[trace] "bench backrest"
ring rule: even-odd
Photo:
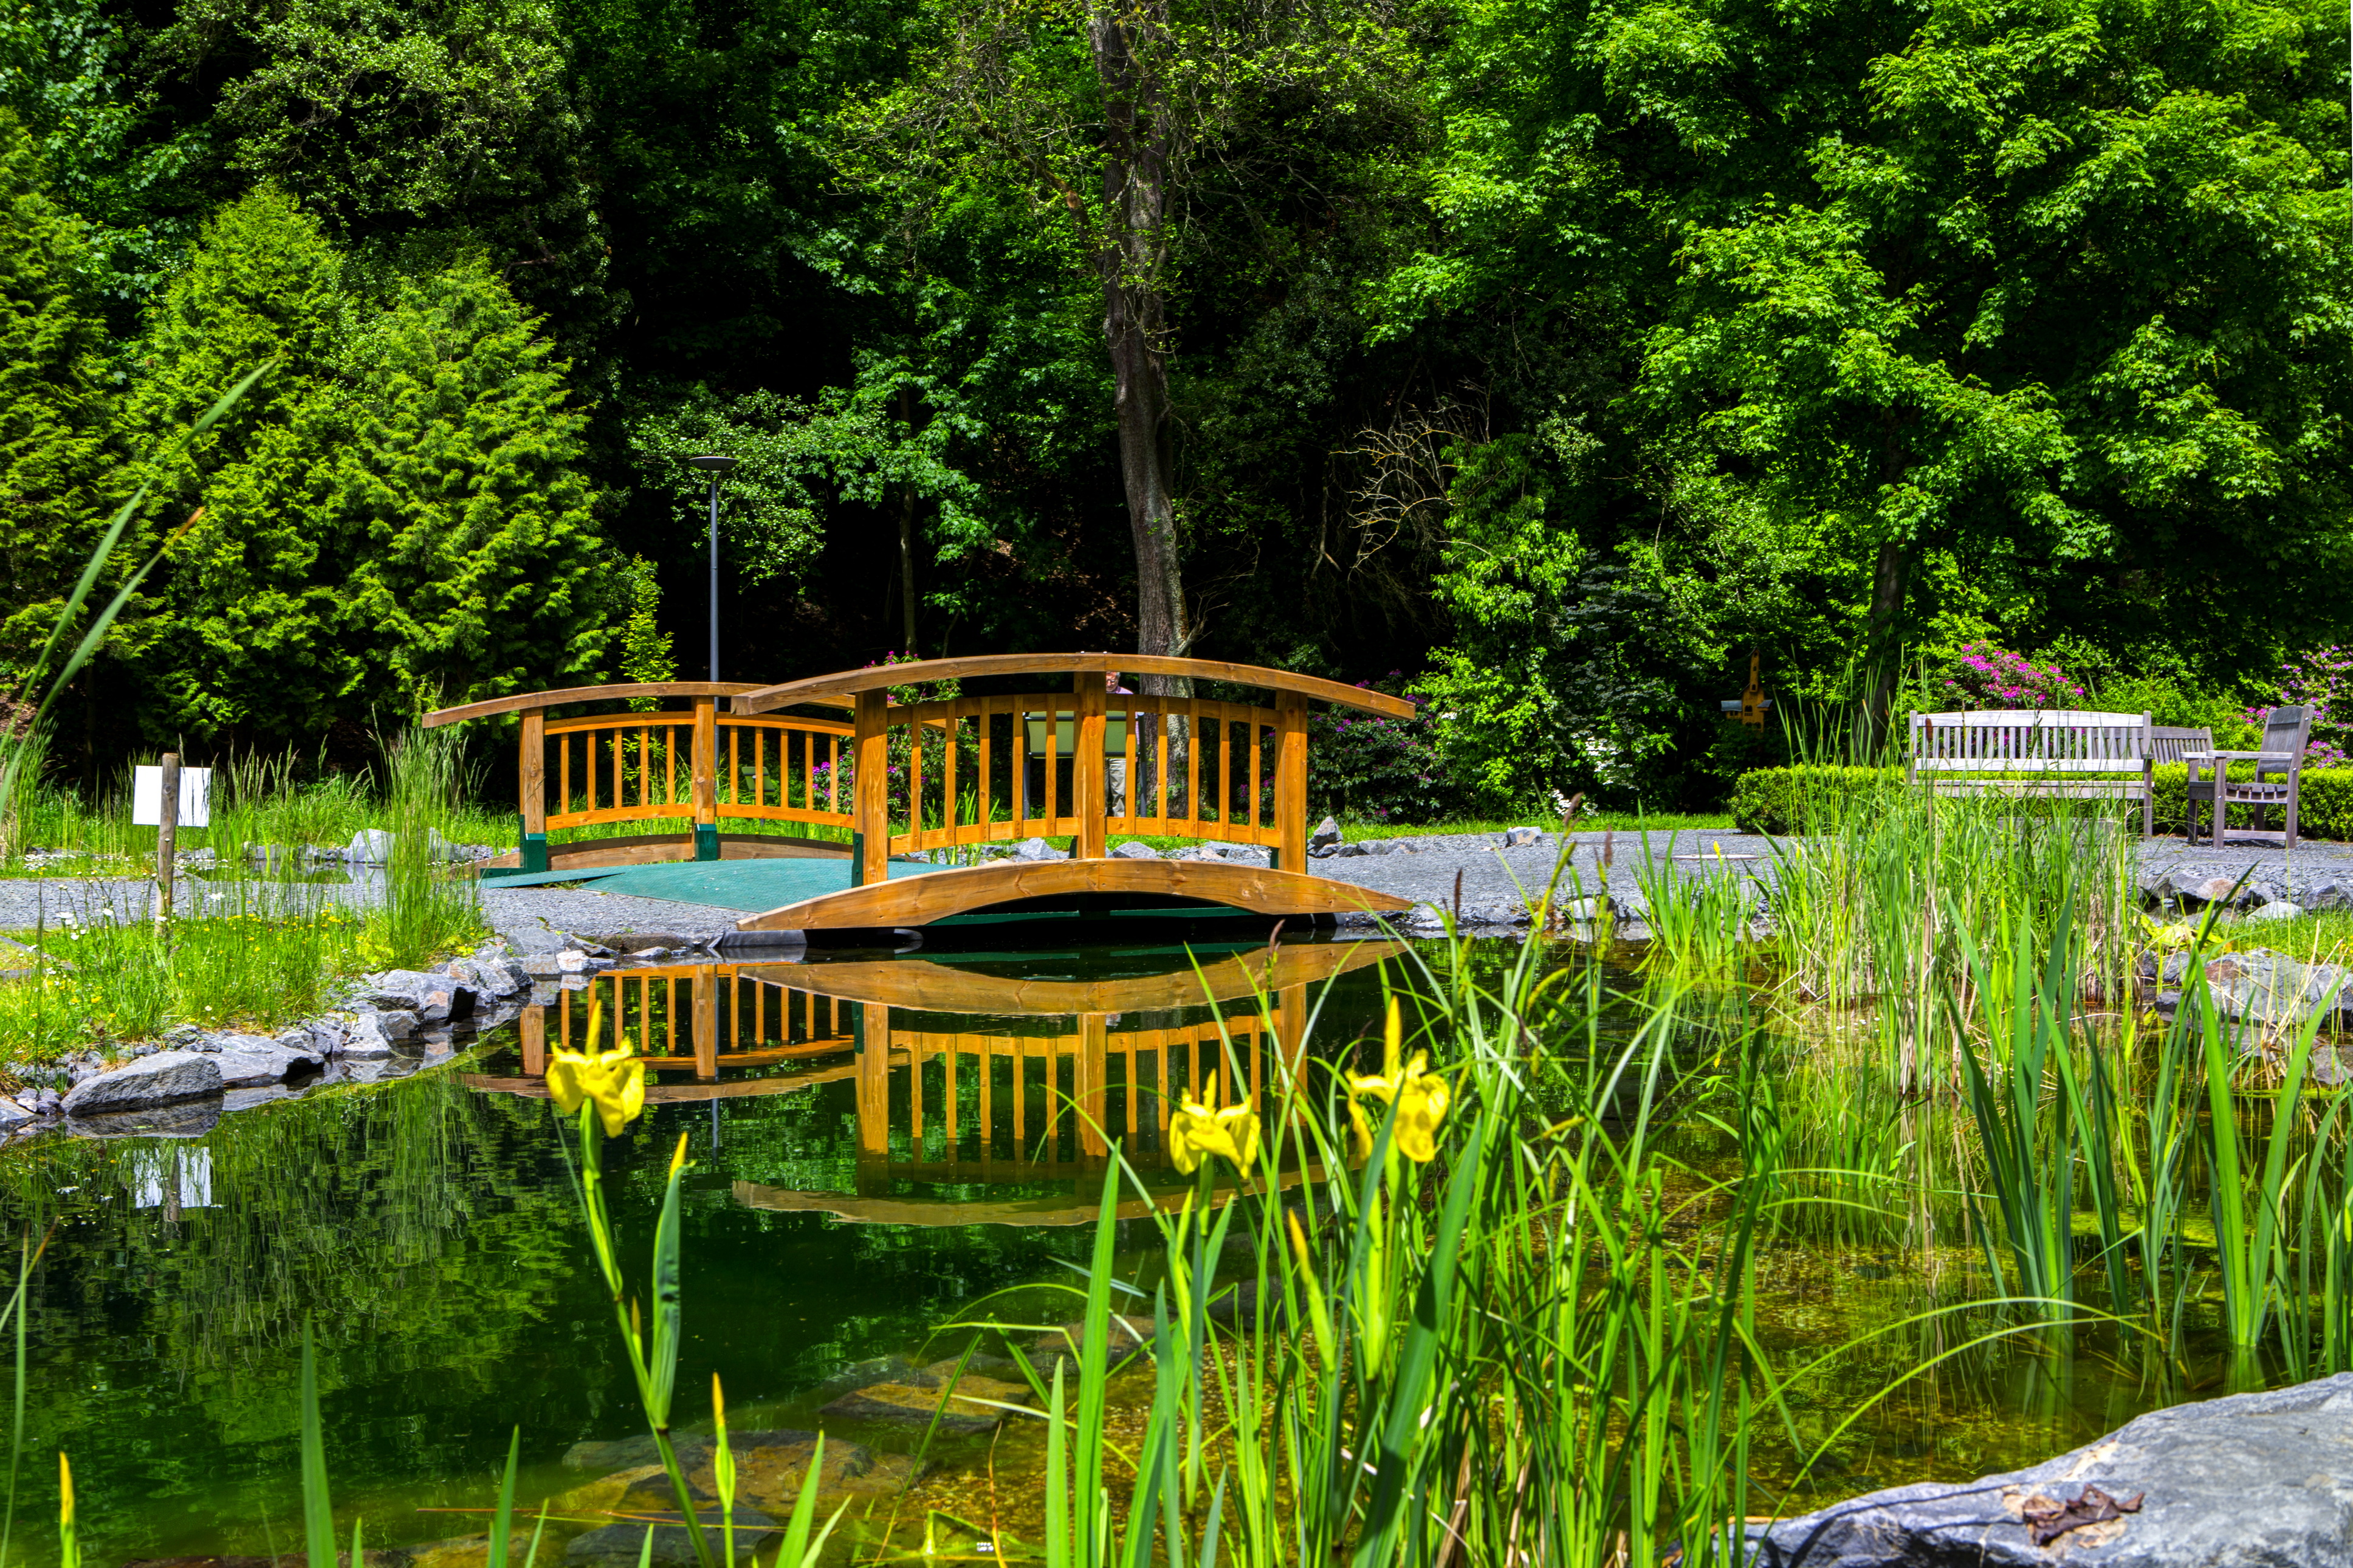
[[[2152,759],[2156,766],[2182,765],[2185,753],[2202,756],[2212,751],[2213,744],[2211,728],[2157,726],[2152,729]]]
[[[1976,711],[1913,715],[1909,773],[1930,771],[2007,773],[2091,773],[2145,770],[2150,766],[2153,746],[2150,715],[2052,709]]]

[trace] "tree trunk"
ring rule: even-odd
[[[914,561],[914,525],[919,500],[916,487],[911,480],[902,487],[899,525],[900,581],[904,652],[910,658],[919,657]],[[912,436],[915,411],[913,398],[909,389],[901,387],[897,398],[901,421]]]
[[[910,483],[902,487],[899,525],[900,576],[904,651],[909,657],[918,657],[915,585],[913,558],[913,526],[918,496],[913,485]]]
[[[1908,575],[1908,560],[1903,543],[1890,538],[1879,546],[1874,565],[1873,590],[1867,631],[1867,686],[1865,741],[1873,761],[1884,750],[1888,740],[1892,708],[1900,673],[1902,650],[1900,642],[1901,622]]]
[[[1138,592],[1136,652],[1181,657],[1190,647],[1170,481],[1165,285],[1169,133],[1165,93],[1148,58],[1166,40],[1166,0],[1144,0],[1118,10],[1098,9],[1088,19],[1090,44],[1103,94],[1106,135],[1103,178],[1106,231],[1095,250],[1105,302],[1104,333],[1113,375],[1119,446],[1135,559]],[[1155,681],[1142,689],[1165,692],[1166,683]]]

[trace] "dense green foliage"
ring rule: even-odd
[[[2030,0],[1774,8],[1746,0],[1459,0],[1261,9],[946,0],[565,0],[504,9],[455,0],[77,1],[0,26],[2,272],[10,625],[47,603],[109,452],[164,476],[151,545],[203,510],[84,686],[83,769],[168,735],[198,746],[312,738],[433,701],[620,672],[623,621],[651,610],[676,651],[703,646],[703,450],[741,458],[723,492],[722,674],[777,678],[902,653],[1166,643],[1355,681],[1394,669],[1432,699],[1428,810],[1535,810],[1578,793],[1662,807],[1716,798],[1761,757],[1715,716],[1759,652],[1772,694],[1859,736],[1930,696],[1956,649],[1987,640],[2084,679],[2098,705],[2228,715],[2274,699],[2282,662],[2346,634],[2343,595],[2296,590],[2348,566],[2348,228],[2344,17],[2300,0]],[[236,375],[266,358],[272,371],[232,424],[185,450],[174,437]],[[649,561],[659,600],[619,565]]]

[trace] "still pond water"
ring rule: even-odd
[[[55,1231],[33,1280],[27,1440],[15,1539],[35,1563],[55,1561],[55,1450],[72,1454],[89,1562],[283,1551],[299,1545],[298,1385],[303,1324],[318,1335],[329,1467],[342,1532],[363,1519],[369,1546],[413,1545],[480,1532],[490,1502],[512,1428],[522,1428],[521,1502],[567,1495],[595,1473],[563,1463],[577,1445],[641,1434],[641,1417],[583,1233],[557,1119],[526,1069],[585,1020],[576,991],[449,1066],[385,1086],[328,1091],[227,1118],[199,1137],[41,1140],[0,1158],[7,1233]],[[799,965],[630,971],[617,989],[625,1021],[670,1060],[645,1118],[607,1147],[616,1212],[638,1280],[665,1163],[681,1133],[690,1143],[680,1425],[707,1429],[711,1374],[723,1378],[733,1429],[822,1428],[885,1456],[915,1448],[916,1430],[818,1414],[879,1357],[933,1362],[961,1344],[933,1334],[995,1293],[1076,1278],[1103,1174],[1102,1147],[1067,1107],[1089,1107],[1148,1183],[1181,1190],[1162,1152],[1157,1105],[1220,1058],[1265,1068],[1253,981],[1271,981],[1277,1018],[1322,996],[1310,1051],[1325,1059],[1377,1032],[1381,963],[1397,944],[1295,943],[1269,961],[1240,949],[1204,952],[1214,1005],[1181,952],[1109,949],[927,959],[870,953]],[[1975,1475],[2045,1457],[2168,1398],[2122,1358],[2048,1356],[2008,1342],[1957,1358],[1873,1411],[1801,1504],[1910,1479]],[[1889,1245],[1817,1240],[1778,1247],[1761,1268],[1766,1341],[1795,1361],[1974,1287],[1965,1265]],[[1797,1418],[1827,1425],[1900,1370],[1970,1334],[1966,1319],[1893,1339],[1798,1389]],[[938,1470],[913,1504],[1017,1519],[1020,1500],[987,1489],[985,1440],[934,1445]],[[1035,1288],[988,1304],[998,1317],[1047,1324],[1076,1316],[1069,1302]],[[1147,1221],[1125,1221],[1124,1268],[1144,1267],[1153,1238]]]

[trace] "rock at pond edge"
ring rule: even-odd
[[[69,1117],[146,1109],[219,1095],[224,1086],[220,1065],[212,1054],[187,1051],[170,1051],[157,1054],[80,1080],[64,1098],[63,1108]]]
[[[2098,1568],[2353,1568],[2353,1372],[2281,1390],[2232,1396],[2151,1412],[2092,1444],[2034,1467],[1960,1484],[1925,1484],[1892,1489],[1775,1524],[1747,1527],[1752,1561],[1770,1568],[1906,1568],[1963,1563],[1991,1568],[2027,1568],[2096,1549]],[[2141,1498],[2137,1512],[2073,1529],[2040,1548],[2031,1539],[2021,1513],[2038,1498],[2055,1503],[2074,1502],[2090,1485],[2119,1499]]]

